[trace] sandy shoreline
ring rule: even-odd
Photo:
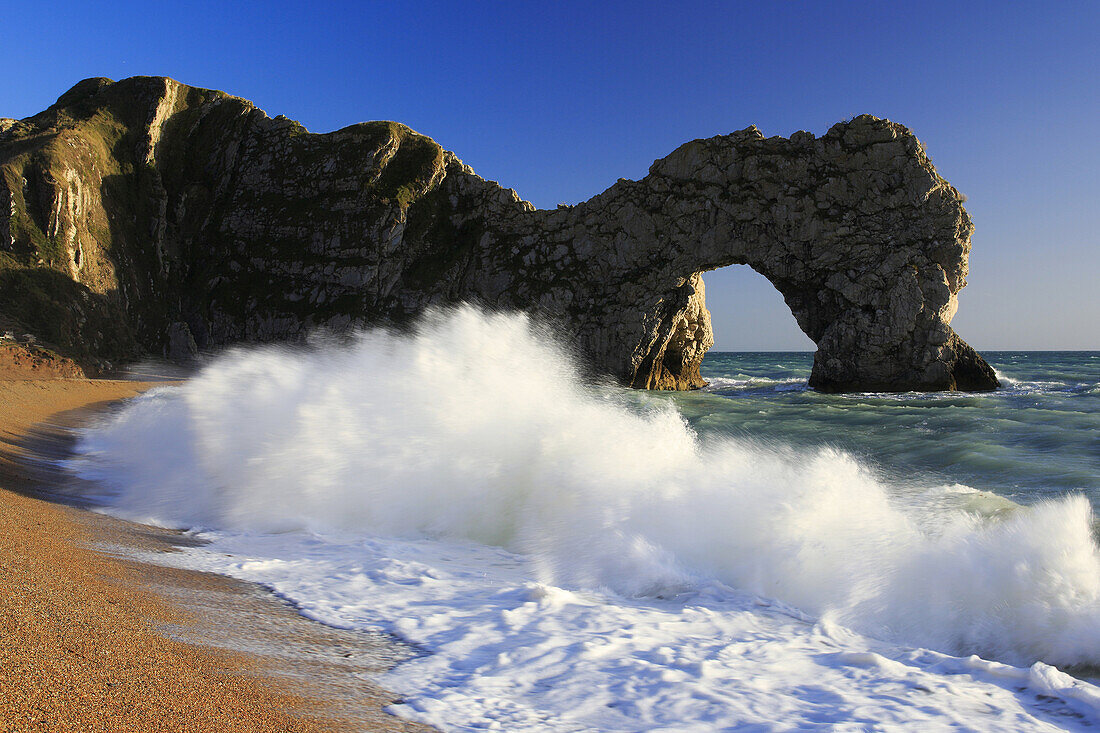
[[[50,442],[50,429],[40,424],[62,413],[132,396],[156,383],[103,380],[0,380],[0,731],[227,731],[430,730],[383,713],[393,696],[361,678],[364,674],[378,673],[408,654],[386,637],[328,628],[305,619],[263,589],[223,577],[135,561],[140,552],[174,552],[180,535],[110,518],[27,495],[47,480],[27,462],[28,444]]]

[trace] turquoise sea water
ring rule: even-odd
[[[806,387],[814,355],[800,352],[709,353],[700,370],[710,384],[703,391],[658,397],[675,401],[694,429],[702,435],[720,434],[810,448],[833,445],[855,455],[893,481],[906,480],[922,483],[962,484],[1001,495],[1022,504],[1081,491],[1100,510],[1100,352],[987,352],[983,354],[1000,376],[1003,388],[991,393],[820,394]]]

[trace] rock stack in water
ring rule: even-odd
[[[902,125],[865,115],[836,125],[820,138],[808,133],[766,138],[755,128],[682,145],[638,181],[623,180],[585,203],[544,212],[473,171],[430,139],[394,122],[361,123],[328,134],[311,134],[291,119],[270,117],[243,99],[157,77],[138,77],[118,82],[94,78],[79,83],[48,110],[25,120],[0,119],[0,329],[32,332],[65,355],[91,367],[151,352],[189,359],[197,350],[240,341],[294,340],[319,327],[335,330],[380,323],[401,326],[430,306],[469,301],[490,307],[526,310],[557,325],[591,369],[638,387],[685,390],[703,385],[698,366],[713,340],[701,272],[746,263],[776,285],[803,330],[818,344],[810,385],[824,391],[993,389],[995,373],[949,326],[966,279],[972,225],[959,193],[937,174],[916,137]]]

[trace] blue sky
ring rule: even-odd
[[[166,75],[192,85],[223,89],[322,132],[365,120],[393,118],[433,137],[479,171],[544,208],[587,199],[623,177],[640,178],[652,162],[689,139],[727,133],[756,123],[769,136],[804,129],[820,134],[837,121],[865,112],[907,124],[923,140],[939,171],[969,197],[967,207],[976,221],[969,286],[962,292],[954,327],[978,349],[1100,348],[1100,2],[932,2],[524,3],[220,2],[165,3],[120,1],[107,4],[60,1],[5,6],[3,63],[0,67],[0,116],[22,117],[37,113],[78,80],[92,76]],[[769,283],[746,267],[712,272],[706,279],[719,349],[812,348]]]

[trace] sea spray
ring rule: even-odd
[[[110,488],[114,509],[131,517],[173,525],[259,532],[333,531],[376,536],[474,541],[524,554],[537,581],[570,589],[607,588],[623,596],[667,596],[703,588],[728,587],[782,600],[818,617],[883,638],[959,654],[977,653],[1015,663],[1100,664],[1100,554],[1090,532],[1091,510],[1082,497],[1044,503],[997,521],[909,500],[909,491],[881,480],[853,456],[831,449],[809,451],[727,438],[699,439],[668,401],[652,401],[616,388],[581,383],[567,354],[524,315],[487,313],[463,307],[431,314],[409,335],[377,330],[361,333],[345,344],[296,349],[269,347],[235,350],[215,360],[184,386],[150,392],[83,437],[81,470]]]

